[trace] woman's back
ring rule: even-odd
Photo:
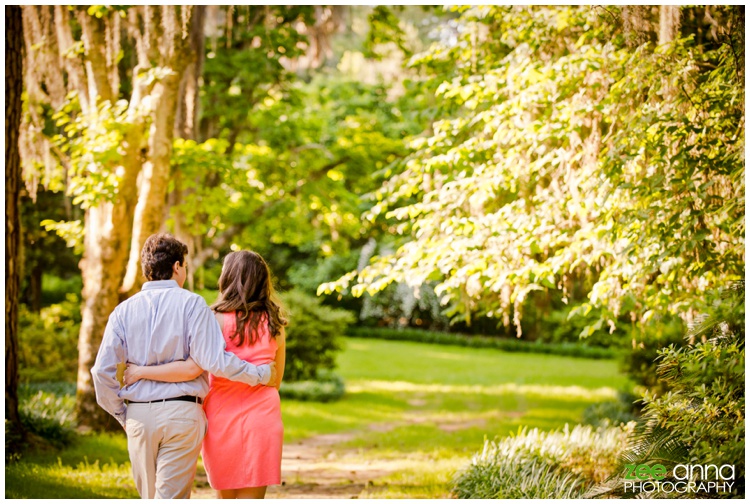
[[[257,487],[280,484],[280,472],[283,437],[283,426],[281,418],[279,394],[277,388],[261,385],[253,386],[209,375],[210,390],[203,405],[208,421],[208,431],[203,443],[203,459],[209,482],[214,489],[220,490]],[[265,364],[274,360],[278,346],[276,339],[270,336],[266,317],[261,318],[254,342],[246,335],[243,345],[238,345],[235,337],[236,319],[234,312],[223,314],[222,332],[226,342],[226,350],[253,364]]]
[[[237,345],[236,328],[236,312],[223,313],[222,333],[226,343],[226,350],[236,355],[241,359],[256,365],[267,364],[274,360],[278,346],[276,339],[270,336],[266,315],[262,316],[254,335],[255,341],[251,343],[250,334],[246,334],[242,346]],[[243,384],[215,376],[209,375],[209,383],[210,387]],[[256,389],[269,388],[261,385],[255,387],[245,386]]]

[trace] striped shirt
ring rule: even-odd
[[[221,329],[212,312],[202,297],[180,287],[175,280],[147,281],[141,291],[117,306],[109,318],[94,366],[91,370],[98,404],[125,426],[127,400],[142,402],[189,395],[204,398],[208,391],[207,372],[190,381],[175,383],[140,380],[121,389],[116,377],[118,363],[130,363],[142,366],[163,364],[192,357],[198,366],[214,375],[252,385],[269,383],[271,373],[269,365],[254,366],[226,351]]]

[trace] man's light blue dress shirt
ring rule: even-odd
[[[182,288],[173,280],[147,281],[140,292],[118,305],[109,318],[95,364],[91,370],[98,403],[124,426],[126,418],[125,400],[144,402],[188,395],[204,398],[208,391],[207,372],[188,382],[172,383],[142,380],[121,389],[116,377],[117,363],[132,363],[138,365],[154,365],[186,360],[189,356],[203,369],[217,376],[253,385],[269,383],[270,375],[269,365],[254,366],[227,352],[220,327],[212,312],[202,297]]]

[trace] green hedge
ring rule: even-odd
[[[411,341],[436,344],[462,346],[476,348],[493,348],[508,352],[538,353],[595,359],[610,359],[616,357],[616,352],[611,349],[596,347],[589,347],[581,344],[567,343],[548,343],[532,342],[521,340],[481,336],[469,336],[461,334],[437,332],[414,329],[401,329],[350,327],[347,331],[347,336],[390,340]]]
[[[281,398],[304,401],[319,402],[331,402],[339,399],[345,394],[345,385],[343,379],[339,376],[328,370],[320,370],[316,380],[310,380],[291,382],[283,381],[279,391]]]
[[[340,338],[345,334],[348,327],[355,319],[354,315],[347,311],[322,305],[322,300],[298,290],[291,290],[280,295],[289,316],[289,324],[286,329],[286,365],[284,379],[288,381],[316,381],[319,370],[334,369],[336,356],[341,349]]]

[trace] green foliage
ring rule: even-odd
[[[643,331],[636,329],[632,331],[630,348],[626,351],[621,353],[621,369],[637,383],[649,390],[654,394],[659,394],[665,392],[669,386],[661,379],[657,370],[658,364],[657,358],[661,350],[668,347],[681,347],[685,345],[683,324],[679,318],[666,316],[653,319]]]
[[[289,325],[286,331],[286,363],[284,379],[291,382],[317,379],[320,371],[324,369],[330,370],[334,368],[336,355],[341,348],[340,340],[354,319],[353,315],[347,311],[323,306],[319,299],[297,290],[292,290],[281,295],[282,301],[289,314]]]
[[[74,416],[75,394],[75,385],[67,383],[56,382],[21,386],[18,391],[19,403],[19,412],[23,428],[32,436],[41,438],[55,448],[60,449],[70,445],[73,441],[75,436],[75,421]],[[6,437],[5,441],[6,453],[6,462],[17,462],[23,459],[23,454],[29,450],[29,445],[23,443],[19,433],[9,431],[9,424],[6,419]]]
[[[471,336],[461,334],[429,331],[417,329],[401,329],[354,327],[347,330],[347,335],[355,337],[391,340],[412,341],[444,345],[451,345],[475,348],[490,348],[510,352],[550,354],[593,359],[611,359],[617,355],[613,350],[597,347],[590,347],[577,343],[560,343],[554,344],[493,337]]]
[[[542,314],[534,313],[537,317],[542,319],[539,324],[540,328],[533,333],[539,340],[556,343],[563,342],[583,342],[588,346],[592,346],[608,348],[622,348],[629,333],[620,325],[613,331],[599,323],[601,319],[601,309],[579,310],[579,304],[574,306],[565,306],[559,309],[551,310],[549,314]],[[525,329],[524,334],[531,334],[530,330]]]
[[[601,310],[597,328],[612,329],[625,313],[644,328],[655,315],[685,311],[694,303],[694,296],[741,275],[744,262],[744,88],[736,66],[743,53],[727,43],[699,45],[690,35],[663,46],[628,47],[615,11],[581,6],[485,6],[454,8],[460,15],[455,41],[438,43],[411,60],[413,65],[442,82],[435,91],[436,106],[446,111],[423,136],[411,141],[412,155],[392,166],[393,174],[373,196],[375,204],[364,217],[404,237],[394,253],[374,257],[369,265],[322,286],[319,291],[374,295],[393,282],[405,282],[412,287],[433,281],[448,316],[467,323],[480,314],[494,316],[522,331],[523,307],[531,293],[556,290],[570,300],[570,283],[588,282],[587,304]]]
[[[399,19],[395,13],[387,6],[378,5],[374,7],[368,18],[370,29],[364,44],[365,55],[374,59],[381,59],[382,44],[395,44],[405,55],[410,56],[411,52],[406,45],[404,30],[399,25]]]
[[[65,301],[43,308],[39,314],[31,312],[21,304],[19,311],[19,370],[21,381],[30,382],[39,382],[58,381],[75,382],[78,368],[78,337],[81,323],[80,300],[78,295],[69,292],[65,296]]]
[[[42,302],[45,306],[54,304],[76,302],[78,294],[82,289],[82,277],[79,275],[73,275],[68,278],[63,278],[52,275],[43,275],[42,280]],[[75,314],[73,306],[66,306],[63,310],[69,310],[67,316],[74,320],[79,320],[80,316]]]
[[[434,330],[439,331],[447,331],[451,325],[449,319],[445,316],[433,289],[433,285],[427,284],[422,285],[416,291],[404,283],[390,285],[375,296],[366,295],[362,297],[362,307],[360,313],[360,318],[365,325],[403,329],[408,327]],[[480,334],[482,328],[478,323],[471,327],[471,334]],[[452,327],[453,331],[464,331],[464,328]],[[346,295],[345,300],[353,297]]]
[[[384,85],[370,85],[335,75],[319,75],[309,83],[298,82],[269,92],[269,96],[255,106],[245,124],[249,132],[233,143],[222,139],[210,139],[202,143],[175,140],[172,164],[175,175],[170,190],[181,191],[180,204],[173,207],[171,216],[181,218],[185,229],[204,240],[204,248],[215,247],[215,236],[230,236],[222,251],[233,245],[253,249],[269,258],[273,269],[285,283],[284,273],[291,268],[317,268],[319,261],[337,255],[347,257],[352,247],[358,247],[365,229],[359,216],[365,208],[358,195],[374,190],[381,183],[372,175],[407,153],[402,137],[419,132],[420,127],[403,114],[409,103],[390,98]],[[336,269],[334,275],[346,272]]]
[[[73,441],[76,423],[73,412],[75,401],[75,386],[67,383],[54,383],[46,386],[22,386],[19,390],[20,412],[22,423],[26,429],[50,442],[58,448],[69,445]]]
[[[571,430],[566,426],[562,431],[542,432],[537,429],[520,429],[517,435],[497,441],[486,441],[483,450],[472,458],[471,464],[454,478],[454,492],[458,498],[506,499],[511,498],[580,498],[587,487],[601,480],[614,465],[633,424],[626,426],[593,428],[589,426],[576,426]]]
[[[62,239],[55,231],[46,229],[42,223],[46,220],[61,222],[67,226],[79,216],[80,209],[69,204],[68,197],[61,193],[43,189],[41,186],[36,188],[33,201],[30,195],[22,194],[20,198],[21,212],[22,251],[21,256],[23,262],[21,280],[23,293],[20,301],[33,310],[37,310],[42,306],[63,301],[67,292],[80,292],[82,286],[78,269],[80,258],[80,251],[69,248],[82,243],[81,236],[71,237],[70,241]],[[57,280],[68,285],[57,285]]]
[[[85,209],[105,201],[114,201],[125,171],[121,168],[124,162],[125,150],[123,146],[127,144],[132,131],[144,128],[145,122],[143,111],[136,113],[129,109],[128,100],[119,100],[114,103],[103,101],[90,111],[85,113],[81,109],[76,92],[71,92],[65,101],[52,116],[55,126],[63,130],[52,137],[52,144],[67,156],[70,166],[68,170],[68,194],[73,197],[73,203]],[[81,224],[49,223],[47,229],[59,229],[63,237],[70,242],[83,233]]]
[[[745,496],[745,320],[744,282],[739,282],[722,291],[714,300],[709,295],[705,312],[687,333],[686,338],[695,341],[683,347],[671,346],[660,351],[658,359],[658,373],[670,388],[667,393],[657,396],[651,393],[646,393],[643,420],[623,454],[622,463],[639,464],[662,463],[668,472],[666,481],[676,481],[673,471],[677,464],[717,465],[732,465],[735,469],[735,478],[731,496],[738,497]],[[602,495],[623,495],[624,466],[594,493]],[[670,494],[635,492],[636,496],[670,497]],[[691,497],[716,497],[699,491],[686,494]],[[697,474],[693,479],[703,478]]]
[[[5,479],[5,497],[9,499],[112,499],[137,499],[138,495],[133,482],[127,450],[127,440],[123,433],[78,435],[74,444],[58,451],[26,452],[22,460],[6,466]]]
[[[307,39],[295,25],[299,23],[305,25],[314,23],[312,6],[274,6],[248,5],[244,6],[220,6],[227,20],[226,27],[216,38],[214,44],[206,44],[206,56],[204,64],[204,84],[201,90],[201,107],[202,127],[206,132],[205,138],[213,137],[234,142],[244,133],[248,133],[249,120],[258,105],[267,100],[274,101],[295,76],[283,66],[283,59],[298,57],[303,54]]]
[[[620,391],[616,400],[602,402],[591,405],[584,412],[582,422],[583,425],[601,426],[626,424],[637,419],[638,409],[636,402],[637,398],[632,393],[624,391]]]
[[[284,381],[279,390],[280,396],[285,399],[292,399],[302,401],[329,402],[339,400],[345,394],[345,385],[344,381],[341,377],[330,371],[320,370],[315,380],[309,380],[288,382]]]

